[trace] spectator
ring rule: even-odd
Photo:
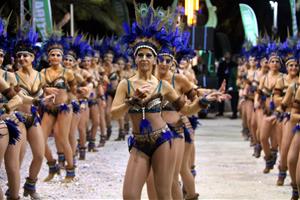
[[[229,71],[229,78],[227,83],[228,87],[228,92],[231,96],[231,104],[232,116],[229,118],[233,119],[236,119],[237,117],[239,95],[238,91],[237,82],[237,65],[235,59],[233,59],[233,63],[230,68]]]
[[[224,56],[220,62],[217,71],[218,83],[218,87],[220,87],[224,79],[226,80],[226,91],[228,88],[228,84],[230,76],[231,70],[232,72],[231,68],[234,68],[234,65],[236,68],[236,64],[231,60],[231,53],[229,52],[225,52]],[[218,112],[217,116],[223,116],[224,110],[224,102],[220,102],[218,105]]]

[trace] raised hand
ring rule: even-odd
[[[86,94],[89,92],[89,88],[87,87],[82,87],[78,88],[78,93],[85,95]]]
[[[226,80],[224,79],[218,91],[222,93],[225,93],[226,89]]]
[[[50,103],[50,102],[54,103],[56,95],[54,94],[50,94],[52,95],[48,95],[42,99],[42,102],[45,103]]]
[[[54,87],[46,87],[44,90],[46,94],[51,94],[58,95],[59,91],[59,89]]]
[[[149,95],[151,91],[151,85],[143,85],[145,86],[141,86],[141,87],[136,89],[134,95],[134,96],[142,99],[147,97],[148,93]]]

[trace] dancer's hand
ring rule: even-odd
[[[227,100],[230,100],[232,98],[231,95],[224,93],[226,94],[223,94],[219,95],[217,101],[220,102]]]
[[[107,107],[106,106],[106,101],[105,100],[101,100],[100,104],[102,107],[103,108]]]
[[[141,107],[143,106],[143,100],[141,98],[133,96],[134,97],[132,97],[125,99],[125,103],[130,106],[134,106],[137,105]]]
[[[44,90],[46,94],[51,94],[58,95],[59,91],[59,89],[54,87],[46,87]]]
[[[276,122],[276,116],[274,115],[272,115],[268,117],[265,119],[269,122],[272,122],[270,123],[274,125]]]
[[[256,101],[254,103],[254,108],[256,109],[260,108],[260,103]]]
[[[89,88],[87,87],[82,87],[78,88],[78,91],[76,91],[80,94],[83,94],[84,95],[88,94],[89,90]]]
[[[226,87],[226,80],[224,79],[218,91],[222,93],[225,93]]]
[[[151,85],[145,85],[141,87],[136,89],[134,95],[134,96],[142,99],[147,97],[147,94],[149,94],[151,90]]]
[[[217,101],[219,96],[222,94],[219,92],[213,92],[205,96],[206,100],[210,102]]]
[[[57,97],[53,94],[49,95],[48,95],[42,99],[42,102],[46,104],[51,102],[54,103],[55,101],[55,97]]]

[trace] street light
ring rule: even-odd
[[[188,26],[192,26],[192,25],[196,24],[196,18],[195,11],[199,10],[199,0],[185,0],[185,14],[187,17],[187,22]]]
[[[277,31],[277,23],[278,7],[278,2],[274,1],[269,1],[271,7],[273,11],[273,34],[276,35]]]

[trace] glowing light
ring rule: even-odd
[[[194,0],[194,10],[198,11],[199,9],[199,0]]]
[[[187,22],[189,26],[194,25],[196,22],[196,18],[195,11],[198,11],[199,9],[199,0],[185,0],[185,14],[187,17]]]

